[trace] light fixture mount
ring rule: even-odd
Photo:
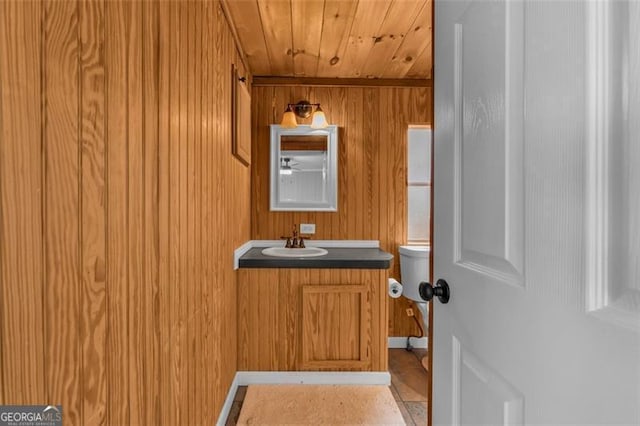
[[[306,100],[302,100],[294,104],[290,104],[295,114],[299,117],[304,118],[308,118],[312,114],[314,106],[318,108],[319,104],[312,104]]]
[[[307,118],[313,115],[310,127],[314,129],[319,129],[327,127],[328,125],[325,115],[319,103],[311,103],[306,100],[302,100],[294,104],[289,103],[283,115],[281,126],[285,128],[295,128],[298,126],[295,116],[302,118]]]

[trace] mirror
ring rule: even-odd
[[[332,125],[322,129],[312,129],[307,125],[300,125],[293,129],[284,128],[279,125],[271,125],[270,204],[270,211],[337,211],[337,145],[338,141],[337,126]]]

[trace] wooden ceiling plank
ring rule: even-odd
[[[316,77],[339,77],[339,70],[341,63],[341,59],[345,51],[348,37],[352,27],[358,5],[358,1],[331,0],[326,0],[323,18],[323,23],[319,57],[318,61]]]
[[[259,11],[257,2],[254,0],[226,0],[225,4],[230,14],[230,19],[233,23],[247,60],[251,72],[262,74],[272,74],[271,66],[268,54]]]
[[[428,79],[432,78],[432,46],[430,42],[423,50],[418,56],[414,62],[412,66],[407,72],[405,76],[406,78],[411,79],[421,78]]]
[[[432,37],[431,26],[432,0],[223,0],[228,10],[253,75],[270,76],[344,78],[429,78],[432,74],[432,55],[430,46]]]
[[[404,38],[401,44],[389,63],[385,71],[382,76],[386,78],[390,77],[399,78],[404,77],[411,68],[418,56],[424,49],[424,48],[432,43],[432,9],[431,0],[427,0],[423,5],[422,9],[416,17],[411,28]]]
[[[312,76],[316,73],[320,49],[320,45],[322,33],[322,17],[324,13],[325,0],[291,1],[291,16],[293,40],[293,68],[295,76]]]
[[[291,5],[290,1],[276,0],[257,0],[268,53],[271,65],[271,72],[275,75],[293,75],[292,35],[291,14]]]
[[[381,77],[394,54],[398,49],[401,44],[404,37],[412,28],[415,17],[425,2],[425,0],[393,0],[386,16],[374,40],[364,66],[362,68],[363,77]]]
[[[393,0],[373,0],[371,1],[361,0],[358,5],[354,22],[349,35],[346,49],[340,65],[340,75],[344,77],[367,77],[363,72],[363,68],[367,59],[368,55],[379,35],[378,32],[382,25],[386,17]]]

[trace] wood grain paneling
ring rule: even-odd
[[[390,5],[385,18],[380,28],[379,32],[380,36],[371,39],[368,48],[370,51],[363,68],[371,75],[379,76],[384,74],[389,63],[389,61],[380,60],[380,58],[390,58],[393,60],[411,29],[415,30],[414,24],[430,26],[430,22],[423,22],[417,17],[419,12],[426,3],[424,0],[405,0],[401,1],[393,1]],[[426,77],[431,77],[431,68],[422,64],[419,74],[411,77],[415,78]],[[398,28],[409,28],[410,30],[402,34],[397,31]],[[418,58],[429,57],[432,55],[421,52]]]
[[[40,72],[42,51],[40,32],[43,10],[38,3],[0,2],[0,140],[0,364],[0,404],[36,404],[48,398],[45,386],[45,336],[43,332],[44,308],[43,288],[44,266],[42,182],[44,175],[42,160],[42,145],[41,76]]]
[[[44,3],[44,25],[43,101],[45,105],[45,124],[43,128],[44,152],[44,244],[45,248],[44,315],[46,396],[49,401],[65,401],[65,419],[74,425],[82,422],[81,395],[81,343],[77,324],[81,307],[79,271],[80,233],[79,219],[80,215],[80,176],[79,105],[80,93],[78,73],[78,8],[74,2],[59,2],[48,1]]]
[[[159,36],[159,9],[151,2],[143,2],[143,12],[142,33],[154,35],[143,39],[142,52],[142,81],[143,117],[142,138],[145,142],[142,149],[143,174],[142,200],[143,204],[141,231],[143,238],[141,266],[146,285],[140,287],[140,297],[139,306],[143,306],[136,336],[137,341],[145,348],[144,352],[135,350],[136,345],[134,340],[133,353],[137,354],[136,369],[142,373],[141,391],[152,389],[162,389],[160,354],[161,332],[160,312],[158,305],[160,264],[159,253],[159,234],[164,233],[160,220],[162,213],[159,201],[159,181],[161,169],[159,162],[159,74],[156,70],[159,62],[160,41]],[[163,401],[160,391],[152,392],[138,392],[139,404],[139,419],[131,419],[140,424],[159,424],[162,418],[159,409]]]
[[[293,224],[316,223],[315,239],[380,239],[381,247],[396,256],[389,274],[394,277],[400,277],[397,247],[407,241],[406,165],[406,138],[409,124],[429,124],[431,115],[431,89],[427,87],[413,88],[381,88],[262,86],[253,88],[253,151],[254,165],[252,171],[252,239],[274,239],[289,232]],[[269,212],[269,124],[279,123],[287,103],[295,103],[301,99],[321,103],[329,122],[339,126],[339,203],[337,212]],[[390,302],[389,336],[405,336],[419,332],[412,319],[406,316],[406,308],[411,305],[404,297]],[[299,123],[307,124],[309,120],[300,119]]]
[[[293,65],[294,75],[315,75],[317,71],[320,46],[322,37],[323,20],[319,18],[323,16],[325,4],[325,0],[309,0],[302,2],[291,2],[292,48]],[[305,16],[316,16],[318,19],[306,21]]]
[[[425,78],[432,78],[432,56],[429,47],[432,43],[432,6],[431,2],[424,2],[420,10],[411,25],[410,30],[406,32],[398,49],[394,52],[388,65],[382,74],[383,78],[395,78],[399,75],[409,77],[409,70],[414,78],[417,76]]]
[[[219,2],[143,2],[86,0],[80,1],[0,2],[0,97],[0,404],[63,404],[65,424],[185,424],[213,424],[218,416],[236,370],[236,276],[232,261],[232,250],[250,238],[250,170],[231,155],[231,97],[229,71],[233,62],[246,75]]]
[[[344,57],[344,53],[353,22],[358,6],[358,2],[353,1],[331,0],[325,0],[325,7],[322,19],[325,27],[332,30],[323,32],[319,50],[317,74],[307,76],[309,77],[333,75],[333,69],[339,62],[340,58]],[[274,75],[273,73],[267,74],[260,73],[260,75]],[[247,44],[243,42],[243,46]]]
[[[80,81],[81,101],[80,112],[81,126],[80,130],[81,154],[81,224],[81,276],[82,308],[80,324],[80,340],[82,344],[82,366],[83,376],[82,407],[84,421],[88,423],[99,423],[104,417],[107,409],[106,354],[106,249],[105,166],[106,162],[105,101],[106,96],[104,42],[105,19],[103,7],[96,1],[81,2],[79,11],[80,39]]]
[[[430,78],[432,73],[432,51],[424,47],[431,44],[431,0],[310,0],[298,1],[264,0],[251,1],[235,0],[224,0],[235,26],[242,49],[246,52],[249,65],[255,75],[265,76],[361,78],[380,78],[384,77],[420,79]]]
[[[105,8],[106,28],[110,30],[105,34],[107,70],[106,80],[107,88],[107,144],[106,157],[107,169],[106,173],[107,237],[107,261],[106,266],[107,288],[107,345],[108,349],[106,379],[108,383],[106,422],[124,424],[129,418],[129,395],[128,334],[127,319],[129,298],[127,293],[128,277],[127,263],[128,255],[127,227],[128,211],[127,201],[128,115],[127,89],[129,84],[127,64],[130,58],[127,36],[131,21],[130,5],[119,2],[108,2]]]
[[[259,0],[258,3],[260,22],[251,22],[253,32],[261,27],[263,33],[271,68],[275,75],[285,75],[293,69],[293,56],[294,50],[292,32],[292,22],[290,18],[292,14],[292,7],[290,2]],[[246,19],[241,16],[235,16],[234,21]],[[244,34],[239,34],[242,40]],[[253,68],[253,63],[249,65]]]
[[[332,65],[334,76],[351,77],[366,77],[368,73],[373,77],[380,77],[369,72],[369,70],[364,68],[368,59],[373,47],[379,39],[383,38],[380,31],[382,25],[388,15],[392,1],[359,2],[359,0],[355,15],[346,44],[346,48],[339,57],[339,61],[333,66]],[[398,32],[405,32],[407,27],[405,24],[404,28],[399,27],[400,22],[394,22],[393,25]],[[383,57],[376,57],[375,60],[384,62]],[[404,12],[409,13],[411,8],[406,8]],[[309,16],[308,20],[313,21],[314,17]],[[397,77],[404,77],[400,75]]]
[[[238,279],[238,370],[266,371],[329,370],[387,371],[386,333],[387,311],[386,279],[387,270],[309,269],[240,269]]]

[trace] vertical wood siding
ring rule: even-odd
[[[250,238],[250,171],[231,155],[230,107],[231,63],[246,73],[235,49],[231,32],[217,2],[119,1],[90,0],[0,2],[0,334],[0,404],[63,404],[65,424],[211,424],[216,421],[236,370],[236,292],[232,250]]]
[[[398,277],[400,272],[397,248],[406,242],[407,214],[406,161],[407,130],[409,124],[429,124],[431,117],[431,88],[392,88],[255,86],[252,93],[253,149],[251,228],[252,239],[274,239],[290,234],[293,223],[316,223],[315,239],[380,239],[381,247],[396,255],[389,276]],[[269,124],[280,123],[286,103],[295,103],[302,99],[321,103],[329,122],[339,126],[339,201],[338,212],[269,212]],[[404,297],[389,302],[389,336],[405,336],[419,332],[412,319],[407,317],[405,309],[411,305]],[[309,124],[310,119],[298,119],[298,124]]]

